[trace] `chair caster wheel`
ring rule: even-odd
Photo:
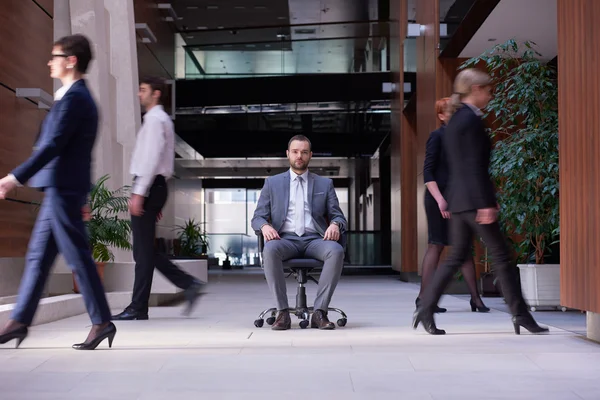
[[[337,321],[337,325],[340,327],[342,327],[346,326],[347,322],[347,319],[343,318],[342,319],[338,319]]]
[[[307,320],[303,320],[301,321],[300,321],[299,325],[301,329],[306,329],[308,327],[309,323],[309,321]]]
[[[536,312],[537,308],[536,310],[536,307],[530,307],[530,311],[532,312]]]
[[[276,319],[274,318],[276,317],[270,317],[266,319],[267,324],[269,325],[273,325]]]
[[[263,327],[264,323],[264,320],[262,319],[258,319],[254,321],[254,323],[255,327],[259,328]]]

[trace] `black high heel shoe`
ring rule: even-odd
[[[5,344],[11,340],[16,339],[16,348],[18,348],[23,340],[27,337],[28,333],[28,326],[23,326],[16,329],[1,335],[0,336],[0,344]]]
[[[423,326],[425,331],[432,335],[444,335],[446,330],[438,329],[436,325],[432,314],[427,315],[421,310],[416,310],[413,316],[413,329],[417,329],[420,322]]]
[[[486,313],[490,311],[490,308],[489,308],[484,305],[480,307],[476,305],[473,299],[470,300],[471,311],[474,312],[478,311],[476,312]]]
[[[77,350],[94,350],[104,339],[108,339],[109,348],[112,348],[112,343],[117,331],[116,327],[111,321],[95,338],[88,342],[86,342],[75,344],[72,347]]]
[[[538,325],[531,315],[525,316],[514,316],[512,319],[514,330],[516,335],[520,335],[520,327],[524,328],[533,334],[543,334],[549,332],[549,328]]]
[[[436,305],[434,309],[434,313],[444,313],[448,310],[445,308],[443,308]],[[415,303],[417,309],[419,308],[421,304],[421,300],[420,298],[416,298]]]

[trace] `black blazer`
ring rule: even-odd
[[[436,182],[441,193],[443,194],[448,184],[449,176],[449,170],[447,157],[443,148],[443,137],[445,133],[446,126],[442,125],[440,128],[432,132],[426,144],[426,151],[423,171],[424,183],[432,182],[432,181]],[[425,192],[429,195],[429,190]]]
[[[453,116],[447,126],[443,142],[449,165],[449,187],[446,199],[448,203],[450,212],[455,213],[470,211],[487,208],[496,207],[495,188],[489,174],[489,167],[492,143],[485,129],[484,121],[468,106],[464,104]]]

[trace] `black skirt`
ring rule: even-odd
[[[449,225],[448,219],[443,218],[436,201],[426,188],[424,199],[424,204],[427,218],[428,234],[428,243],[433,244],[447,246],[449,245],[448,235]]]

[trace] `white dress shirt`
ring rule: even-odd
[[[74,83],[78,81],[79,80],[75,80],[69,84],[65,85],[61,87],[56,91],[54,96],[54,100],[57,101],[61,100]]]
[[[307,169],[302,175],[298,175],[290,169],[289,171],[290,175],[290,192],[287,215],[286,214],[286,219],[281,229],[282,232],[291,233],[295,233],[295,215],[296,213],[295,194],[299,184],[297,177],[301,176],[303,179],[304,197],[305,229],[305,233],[316,233],[317,231],[314,224],[308,200],[308,184],[309,174]]]
[[[174,126],[172,120],[161,105],[156,105],[145,114],[141,128],[137,135],[136,141],[131,161],[130,173],[137,177],[133,185],[132,193],[138,195],[147,196],[149,190],[156,176],[161,175],[168,179],[173,175],[175,154],[174,149]]]

